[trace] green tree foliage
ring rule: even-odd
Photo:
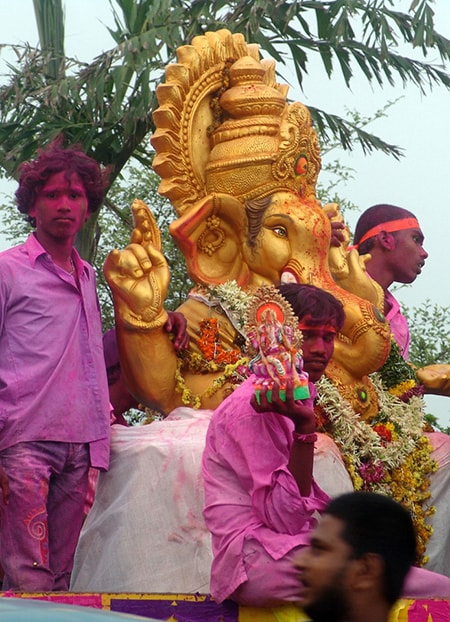
[[[342,149],[341,143],[338,137],[325,140],[323,138],[319,139],[322,162],[322,169],[318,180],[317,189],[317,197],[322,204],[331,203],[338,203],[342,215],[360,208],[350,200],[346,198],[343,194],[348,183],[353,180],[355,171],[350,167],[344,166],[338,154],[333,158],[334,154]],[[381,118],[387,117],[389,110],[402,98],[398,98],[392,101],[388,101],[384,106],[368,116],[363,116],[359,111],[347,109],[346,114],[351,123],[351,128],[357,128],[361,131],[366,131],[369,125]],[[351,138],[352,142],[357,139],[355,129],[351,129]]]
[[[248,42],[257,42],[263,51],[282,64],[292,60],[300,86],[312,56],[319,55],[325,72],[324,77],[340,74],[346,87],[350,86],[355,72],[362,72],[368,81],[379,84],[412,83],[422,91],[434,85],[450,86],[450,75],[439,65],[425,59],[429,52],[446,64],[450,56],[450,42],[434,29],[432,0],[413,0],[408,13],[396,10],[394,0],[319,0],[244,0],[225,2],[219,0],[110,0],[116,27],[110,30],[113,47],[87,64],[66,57],[61,42],[61,28],[55,31],[59,41],[50,41],[52,27],[44,27],[44,21],[60,25],[61,0],[33,0],[40,19],[41,50],[16,47],[17,63],[10,65],[10,81],[0,90],[0,168],[9,175],[15,175],[18,163],[29,158],[38,147],[63,131],[71,142],[78,142],[101,163],[113,165],[112,182],[132,156],[149,166],[151,154],[144,138],[153,128],[152,111],[156,107],[155,87],[162,80],[164,64],[175,59],[175,50],[197,35],[224,27],[243,34]],[[360,144],[365,151],[379,149],[398,156],[401,150],[327,111],[311,108],[315,123],[324,139],[337,136],[344,149]],[[43,12],[50,2],[52,11]],[[399,53],[399,48],[407,50],[405,56]]]
[[[431,300],[426,300],[418,307],[414,307],[410,309],[405,309],[405,313],[410,327],[411,335],[411,341],[409,353],[411,362],[417,367],[421,367],[432,364],[439,363],[445,364],[450,362],[450,326],[449,321],[450,311],[450,307],[441,307],[436,304],[432,304]]]

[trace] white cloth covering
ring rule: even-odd
[[[426,553],[430,559],[425,568],[434,571],[450,577],[450,451],[450,436],[440,432],[426,433],[433,447],[433,452],[432,456],[438,465],[438,471],[432,475],[430,481],[430,505],[434,506],[436,510],[430,521],[433,527],[433,533],[428,542]]]
[[[99,477],[95,501],[82,530],[75,558],[71,590],[79,592],[209,593],[209,576],[212,557],[210,537],[202,516],[204,497],[201,475],[201,459],[211,411],[177,408],[166,419],[141,427],[112,426],[111,461],[110,470]],[[431,478],[432,502],[437,510],[433,518],[434,533],[429,542],[427,553],[431,559],[426,568],[450,576],[450,530],[448,520],[450,513],[450,436],[432,432],[430,439],[435,450],[433,455],[441,467]],[[332,496],[353,490],[351,480],[343,464],[338,448],[329,437],[319,434],[315,449],[314,476],[320,487]]]
[[[94,503],[85,521],[77,548],[72,576],[71,590],[78,592],[89,591],[163,593],[208,593],[210,567],[212,559],[210,536],[202,517],[204,495],[201,477],[201,458],[211,412],[179,407],[163,421],[156,421],[146,426],[136,427],[112,426],[112,437],[110,471],[100,474]]]

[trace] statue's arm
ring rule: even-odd
[[[418,378],[425,388],[425,392],[429,394],[433,394],[445,396],[450,396],[450,364],[432,364],[434,365],[429,365],[416,370]]]
[[[123,250],[113,250],[105,260],[104,273],[113,294],[115,311],[116,331],[120,355],[122,372],[129,391],[142,403],[148,406],[161,408],[167,413],[175,404],[175,372],[177,364],[177,354],[170,335],[165,328],[169,318],[164,305],[170,278],[170,274],[167,262],[161,251],[161,243],[159,230],[149,208],[141,201],[135,200],[132,206],[132,210],[135,227],[131,236],[131,243]]]

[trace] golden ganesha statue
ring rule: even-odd
[[[242,35],[223,30],[198,37],[177,51],[178,63],[166,66],[166,81],[157,88],[159,107],[154,114],[156,130],[151,140],[156,152],[153,165],[162,180],[158,191],[172,202],[178,217],[170,226],[170,231],[184,255],[189,274],[198,286],[179,309],[187,318],[192,351],[179,358],[164,327],[167,318],[164,303],[170,277],[167,263],[161,252],[159,232],[147,207],[137,200],[133,207],[135,226],[130,245],[122,251],[112,251],[105,264],[105,274],[114,295],[117,333],[123,372],[130,390],[142,403],[167,413],[183,403],[213,409],[232,389],[242,361],[243,330],[232,311],[235,301],[263,285],[276,284],[287,278],[302,283],[312,283],[331,293],[345,305],[346,323],[336,342],[334,358],[326,373],[362,418],[370,418],[379,410],[376,393],[368,376],[384,364],[390,348],[390,329],[379,309],[383,307],[382,290],[366,273],[356,250],[347,253],[346,248],[330,248],[331,226],[328,213],[335,206],[322,207],[316,197],[316,183],[321,164],[317,137],[307,108],[300,103],[287,103],[287,86],[276,82],[274,61],[260,60],[257,46],[246,43]],[[208,339],[213,341],[215,354],[206,354]],[[235,286],[223,297],[227,281]]]
[[[165,326],[168,315],[163,306],[171,276],[162,252],[160,234],[148,206],[136,199],[132,207],[135,225],[128,247],[110,252],[105,264],[105,273],[113,294],[122,371],[130,391],[142,404],[170,416],[142,428],[113,430],[111,471],[101,478],[92,519],[88,516],[82,556],[92,556],[95,569],[99,558],[117,560],[117,530],[106,554],[105,534],[109,533],[110,500],[118,498],[114,480],[140,485],[143,459],[160,475],[151,479],[152,492],[133,496],[134,503],[150,503],[145,512],[139,507],[135,514],[147,517],[159,508],[165,532],[160,539],[166,547],[192,537],[192,550],[186,545],[185,564],[192,575],[192,556],[202,558],[196,536],[202,532],[204,543],[209,542],[201,516],[200,458],[211,411],[241,382],[248,368],[246,318],[252,293],[285,280],[310,283],[330,292],[343,303],[346,320],[336,340],[334,356],[317,386],[318,450],[314,465],[326,480],[324,490],[350,487],[389,494],[412,510],[419,538],[422,561],[433,559],[433,569],[450,572],[441,556],[448,533],[447,512],[441,504],[430,523],[441,480],[449,468],[439,462],[440,478],[432,478],[438,464],[432,441],[448,449],[448,436],[424,432],[423,402],[418,394],[416,373],[401,359],[383,314],[383,290],[365,272],[366,259],[348,248],[348,239],[339,247],[330,247],[333,219],[343,220],[336,205],[321,206],[315,192],[321,164],[317,137],[305,105],[287,102],[287,86],[276,82],[274,62],[260,59],[257,46],[247,44],[241,35],[223,31],[209,32],[177,50],[178,63],[166,66],[166,81],[157,88],[159,107],[154,114],[156,130],[151,140],[156,152],[153,165],[161,180],[159,192],[170,200],[177,214],[169,229],[184,255],[188,272],[196,285],[179,309],[187,319],[191,347],[178,355]],[[117,567],[123,575],[114,587],[123,591],[141,553],[140,543],[130,554],[128,534],[120,562],[107,562],[108,569]],[[163,577],[164,590],[197,591],[202,583],[168,582],[175,572],[171,566],[165,574],[158,563],[150,584],[155,592],[162,587],[155,579]],[[114,503],[114,512],[125,511],[127,519],[114,525],[137,532],[128,522],[130,495],[124,503]],[[106,589],[92,581],[103,573],[94,571],[82,587]],[[209,562],[200,573],[208,583]],[[99,556],[92,542],[102,542]],[[209,560],[210,552],[206,543],[202,549]],[[187,510],[178,498],[182,491]],[[180,564],[180,547],[174,558]],[[172,464],[172,480],[166,473]],[[433,528],[437,535],[428,543]]]

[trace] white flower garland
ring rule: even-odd
[[[327,377],[322,377],[316,384],[318,392],[318,405],[322,407],[332,427],[332,436],[339,445],[343,456],[350,456],[355,467],[358,471],[362,464],[371,462],[380,465],[387,471],[401,466],[417,445],[418,441],[423,435],[424,418],[423,413],[423,400],[415,395],[406,404],[385,390],[377,374],[372,374],[371,379],[375,388],[380,408],[376,417],[370,424],[365,422],[341,396],[336,386]],[[393,426],[391,441],[387,442],[372,428],[379,423]],[[378,482],[371,482],[371,489],[386,494],[390,494],[389,484],[382,480]]]
[[[217,299],[236,329],[242,333],[246,319],[247,310],[252,297],[250,294],[242,290],[235,280],[231,280],[219,285],[210,287],[210,292],[213,299]]]

